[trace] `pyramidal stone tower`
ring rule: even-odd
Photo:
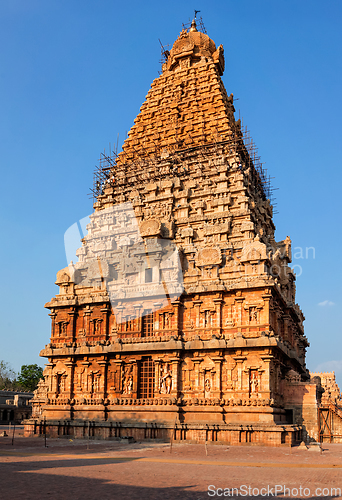
[[[224,51],[193,23],[189,29],[183,29],[170,52],[166,51],[161,75],[154,80],[120,154],[102,157],[95,184],[95,209],[78,253],[79,260],[57,273],[58,294],[47,305],[52,321],[51,341],[40,353],[49,360],[33,401],[33,418],[26,422],[26,435],[46,432],[52,435],[95,436],[107,438],[133,437],[137,439],[163,439],[272,444],[291,443],[308,435],[315,439],[317,432],[316,385],[307,381],[310,377],[305,365],[305,353],[308,343],[303,330],[303,315],[295,300],[295,276],[291,269],[291,238],[276,243],[267,179],[234,113],[233,94],[228,96],[221,79],[224,69]]]

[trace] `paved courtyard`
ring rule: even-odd
[[[184,499],[198,500],[231,496],[247,498],[271,498],[277,493],[278,498],[333,498],[340,495],[342,487],[342,444],[324,445],[322,454],[318,449],[304,450],[294,448],[238,447],[214,445],[172,444],[150,442],[130,443],[60,439],[47,439],[47,447],[44,446],[44,438],[24,438],[20,427],[16,432],[12,443],[13,434],[0,438],[0,500],[15,500],[22,498],[29,500],[86,500],[125,499],[129,500]]]

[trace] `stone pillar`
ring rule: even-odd
[[[284,340],[290,342],[289,334],[288,332],[289,326],[289,322],[290,324],[291,319],[290,315],[286,314],[283,315],[284,327]]]
[[[107,393],[107,369],[108,363],[106,359],[103,359],[98,361],[98,363],[101,368],[101,380],[100,378],[101,383],[99,389],[99,397],[105,398]]]
[[[263,378],[262,391],[265,398],[271,398],[271,389],[272,391],[271,384],[271,361],[274,357],[272,355],[266,354],[267,355],[262,355],[260,356],[263,361],[264,361],[265,367]]]
[[[83,313],[84,317],[84,323],[83,327],[84,327],[85,336],[91,335],[90,334],[90,317],[92,312],[88,305]]]
[[[280,361],[274,358],[273,360],[274,370],[274,393],[278,395],[280,391],[279,377],[280,373]]]
[[[153,304],[153,308],[151,308],[155,311],[153,315],[154,326],[153,331],[153,335],[161,334],[160,332],[161,328],[160,319],[160,310],[162,309],[163,303],[159,302],[154,302]]]
[[[136,359],[132,359],[131,361],[133,365],[132,371],[133,379],[132,398],[137,398],[138,396],[138,366],[137,361]]]
[[[242,370],[243,378],[242,390],[246,393],[246,396],[250,397],[250,372],[251,372],[250,368],[246,368]]]
[[[115,359],[110,362],[112,362],[113,370],[113,378],[114,392],[117,394],[121,394],[122,390],[123,390],[122,383],[122,367],[123,361],[120,359]],[[133,386],[134,384],[134,379],[133,381]]]
[[[54,338],[55,334],[55,330],[56,324],[55,322],[57,314],[54,309],[51,309],[51,313],[48,315],[50,316],[52,321],[51,324],[51,338]]]
[[[235,298],[235,302],[237,305],[238,312],[237,317],[237,327],[238,325],[240,328],[242,324],[242,304],[245,299],[243,298]],[[241,331],[241,328],[240,329],[239,331]]]
[[[84,361],[80,364],[84,366],[84,374],[85,384],[83,381],[83,388],[82,392],[84,392],[88,393],[89,391],[89,384],[88,369],[90,365],[90,362],[88,361]]]
[[[263,379],[262,374],[266,371],[259,368],[258,373],[258,384],[259,388],[258,392],[260,397],[263,392],[263,383],[262,385]]]
[[[234,360],[235,360],[237,364],[238,378],[236,389],[238,391],[242,391],[243,389],[243,379],[242,374],[243,370],[242,369],[242,365],[246,358],[247,357],[241,356],[234,356]]]
[[[51,391],[53,394],[57,394],[57,384],[58,374],[54,373],[53,372],[51,376],[52,380],[51,387]]]
[[[44,379],[48,384],[48,390],[47,388],[48,393],[51,393],[53,389],[52,390],[53,383],[52,370],[54,365],[52,364],[54,363],[48,363],[45,365],[46,367],[44,371]]]
[[[154,361],[155,372],[154,389],[154,393],[155,395],[160,393],[160,382],[161,372],[160,374],[161,369],[160,367],[161,363],[161,359],[157,358],[156,358],[152,361]]]
[[[124,326],[123,319],[124,321],[123,315],[123,311],[124,307],[122,306],[116,306],[118,313],[116,317],[117,327],[117,331],[121,333],[124,331]]]
[[[178,398],[179,384],[179,363],[180,361],[178,357],[176,358],[170,358],[170,362],[172,369],[172,378],[171,393],[174,397]]]
[[[68,395],[68,399],[72,399],[74,394],[74,374],[75,362],[72,360],[68,361],[63,362],[67,368],[69,373],[68,374],[69,387],[65,387],[65,391]]]
[[[136,328],[138,332],[142,333],[142,313],[143,311],[141,302],[133,305],[135,311],[136,321]]]
[[[194,299],[193,304],[195,308],[195,318],[196,316],[195,323],[195,328],[200,328],[200,307],[202,303],[202,301],[200,300],[195,300]]]
[[[197,392],[199,391],[199,375],[200,377],[199,368],[199,364],[203,361],[202,358],[192,358],[192,360],[194,364],[194,383],[193,390]]]
[[[75,308],[72,308],[72,310],[68,312],[69,318],[70,318],[67,327],[66,335],[67,337],[69,336],[71,337],[71,341],[74,342],[76,337],[76,313],[77,315]]]
[[[180,309],[182,305],[180,301],[178,300],[172,304],[174,308],[174,319],[173,330],[176,330],[176,338],[181,333],[180,322],[181,324],[180,317]]]
[[[219,298],[214,298],[213,300],[215,305],[216,315],[216,325],[213,326],[216,328],[217,328],[217,332],[220,336],[221,335],[222,329],[222,308],[223,300],[220,296]]]
[[[155,264],[152,268],[152,282],[155,283],[160,283],[161,281],[160,265],[161,259],[156,256],[154,256],[154,260]]]
[[[272,296],[269,290],[267,289],[266,288],[264,295],[262,295],[262,297],[264,301],[263,318],[263,322],[268,330],[270,330],[270,300]]]
[[[105,337],[105,341],[109,339],[109,319],[110,309],[108,305],[105,305],[101,310],[102,314],[103,312],[104,319],[103,324],[104,324],[102,333]]]
[[[192,303],[188,303],[186,309],[188,312],[188,320],[185,326],[185,323],[184,325],[185,320],[185,316],[184,314],[185,310],[185,306],[183,306],[183,329],[186,328],[188,332],[193,330],[196,324],[196,314],[196,310],[192,310],[194,309],[194,307]]]
[[[212,390],[213,396],[213,397],[220,398],[221,398],[222,390],[221,379],[222,381],[222,364],[223,358],[220,356],[215,356],[217,357],[212,357],[212,361],[213,360],[215,364],[213,391]]]

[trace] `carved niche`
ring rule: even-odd
[[[54,394],[59,396],[62,395],[66,390],[66,381],[68,377],[68,374],[66,366],[60,361],[58,361],[56,365],[54,367],[52,371],[53,381],[54,387],[52,387],[52,391],[56,393]]]
[[[169,362],[164,362],[160,367],[159,391],[160,394],[170,394],[172,386],[172,368]]]
[[[261,385],[261,378],[264,371],[262,368],[263,363],[258,355],[250,355],[245,362],[245,371],[248,375],[249,397],[258,397]]]
[[[264,306],[264,301],[265,300],[262,299],[258,300],[250,301],[246,300],[244,304],[244,308],[247,314],[247,321],[249,325],[258,324],[261,322],[261,312]]]
[[[161,232],[161,224],[159,220],[155,219],[150,219],[142,222],[140,226],[140,233],[142,237],[147,237],[160,236]]]
[[[200,267],[214,265],[220,265],[222,261],[221,250],[218,248],[214,247],[211,247],[207,248],[200,249],[197,255],[196,264],[196,265]]]
[[[215,363],[213,361],[209,356],[205,356],[205,357],[199,367],[199,370],[202,375],[201,379],[201,385],[204,392],[204,396],[207,400],[211,398],[212,391],[214,388]]]
[[[84,379],[85,367],[81,365],[82,366],[78,366],[75,368],[74,383],[74,391],[77,392],[83,392],[85,388],[84,387],[85,382]]]
[[[183,391],[191,391],[193,388],[195,375],[194,374],[194,364],[190,357],[186,357],[182,363],[181,367],[182,373],[181,382]]]
[[[259,240],[259,236],[256,236],[254,240],[250,243],[244,246],[240,260],[242,262],[257,262],[261,260],[267,260],[266,245]]]
[[[122,376],[122,393],[127,395],[131,395],[133,390],[133,365],[130,363],[125,365]]]
[[[235,378],[233,376],[233,370],[234,370],[236,366],[236,362],[231,355],[226,355],[225,358],[224,366],[226,373],[226,389],[229,390],[233,389],[234,387]]]

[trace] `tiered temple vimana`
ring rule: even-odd
[[[288,444],[307,437],[317,439],[317,392],[305,364],[305,354],[308,343],[303,330],[303,315],[295,300],[295,277],[291,269],[291,240],[275,241],[269,187],[266,176],[240,123],[234,116],[233,94],[228,95],[221,79],[224,69],[224,52],[194,22],[181,32],[170,52],[166,51],[161,75],[154,80],[120,154],[102,157],[94,188],[95,196],[94,210],[78,253],[78,260],[57,273],[58,294],[47,304],[52,322],[50,343],[40,353],[48,362],[33,401],[33,418],[26,422],[26,435],[44,433],[63,436],[115,438],[131,436],[137,439],[165,439],[238,443]]]

